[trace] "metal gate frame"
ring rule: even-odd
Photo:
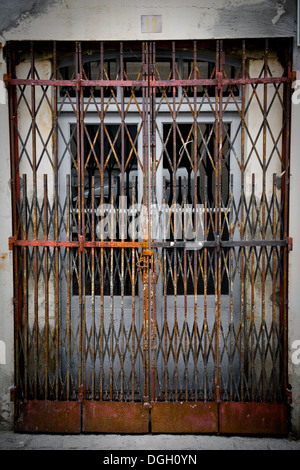
[[[15,401],[15,430],[25,432],[61,432],[70,433],[93,432],[143,433],[152,432],[191,433],[286,434],[288,424],[287,416],[289,399],[287,362],[288,254],[293,244],[288,234],[289,183],[289,143],[291,86],[294,76],[289,58],[283,77],[270,76],[268,68],[268,40],[265,41],[264,70],[263,76],[251,78],[246,73],[245,41],[242,41],[242,77],[228,78],[224,72],[225,56],[222,40],[216,40],[216,68],[213,78],[198,78],[196,72],[186,80],[176,78],[175,67],[176,42],[172,42],[173,69],[172,76],[167,80],[157,80],[155,73],[155,42],[143,44],[143,78],[137,81],[124,79],[122,64],[119,80],[106,80],[103,76],[97,80],[85,79],[82,74],[82,59],[81,42],[76,43],[75,59],[76,67],[76,78],[71,80],[57,79],[57,42],[53,42],[53,76],[47,80],[37,78],[34,66],[34,43],[30,42],[31,73],[29,78],[17,78],[16,74],[14,42],[7,45],[8,75],[4,78],[9,94],[12,207],[13,228],[8,247],[13,250],[14,278],[15,378],[15,387],[12,392],[12,397]],[[46,232],[43,239],[37,238],[37,206],[33,205],[33,221],[34,231],[32,239],[20,238],[20,208],[18,106],[17,90],[30,89],[31,94],[29,106],[32,118],[33,174],[34,192],[37,184],[36,178],[37,156],[35,152],[36,130],[36,116],[35,87],[53,88],[53,154],[56,189],[58,184],[57,125],[57,87],[73,87],[76,97],[78,143],[82,143],[84,130],[83,91],[86,87],[121,87],[121,125],[124,126],[124,88],[141,87],[143,99],[143,159],[145,171],[145,201],[150,205],[155,187],[153,166],[155,161],[155,92],[160,87],[171,87],[174,104],[177,87],[192,87],[194,95],[191,100],[197,101],[197,87],[214,87],[216,128],[215,151],[216,173],[215,196],[217,207],[221,207],[221,196],[219,180],[221,174],[223,137],[222,132],[222,122],[224,110],[223,91],[225,86],[240,86],[242,95],[241,126],[244,140],[246,135],[245,124],[245,86],[251,86],[254,94],[256,85],[264,85],[264,102],[260,104],[264,114],[263,135],[265,140],[268,126],[267,85],[284,86],[283,111],[285,116],[282,137],[282,155],[284,176],[281,174],[282,194],[282,232],[280,238],[266,239],[263,232],[261,240],[245,240],[242,232],[241,241],[222,240],[220,229],[220,211],[215,212],[214,241],[204,240],[203,250],[213,249],[216,257],[216,277],[221,279],[221,262],[222,250],[237,247],[241,252],[241,269],[245,270],[245,248],[259,249],[264,259],[266,247],[280,250],[282,261],[282,278],[280,298],[281,324],[283,355],[282,362],[284,399],[280,402],[234,401],[222,401],[219,381],[220,365],[216,360],[215,395],[213,401],[157,401],[154,391],[155,383],[155,327],[156,317],[155,289],[157,262],[156,253],[159,243],[153,243],[150,237],[143,242],[111,241],[85,240],[84,199],[83,181],[79,181],[79,192],[81,200],[79,206],[80,216],[78,241],[60,241],[58,234],[58,195],[55,189],[54,212],[54,239],[48,239]],[[53,249],[54,265],[58,267],[59,250],[63,247],[78,250],[79,264],[84,269],[84,251],[99,248],[121,249],[125,248],[142,249],[140,261],[143,273],[144,311],[144,349],[150,352],[146,359],[144,396],[142,402],[124,402],[85,400],[85,383],[79,387],[77,400],[58,400],[58,375],[56,383],[56,398],[52,400],[27,399],[24,389],[27,385],[20,380],[20,372],[25,365],[20,359],[20,350],[25,347],[20,332],[27,328],[23,310],[24,293],[20,280],[20,248],[25,251],[33,246],[34,262],[38,266],[37,249],[43,249],[47,257],[48,250]],[[220,355],[218,336],[220,332],[220,301],[216,306],[216,358]],[[198,45],[196,40],[193,44],[194,65],[197,61]],[[241,227],[249,216],[242,207],[241,214]],[[58,296],[59,277],[57,268],[55,272],[56,295]],[[264,205],[262,209],[262,218],[272,217]],[[38,333],[35,329],[33,343],[37,354]],[[58,302],[56,297],[56,328],[59,329]],[[263,155],[263,176],[266,169],[266,155]],[[176,124],[175,105],[172,113],[174,127]],[[103,62],[103,42],[100,49],[100,57]],[[81,157],[81,175],[84,171],[84,161]],[[179,241],[172,249],[184,247]],[[122,61],[123,43],[120,43],[120,56]],[[196,123],[198,106],[194,106]],[[35,287],[35,297],[36,305],[38,292]],[[171,248],[171,244],[165,244],[163,248]],[[47,179],[44,187],[47,194]],[[82,145],[79,154],[83,153]]]

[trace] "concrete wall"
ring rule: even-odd
[[[300,361],[292,361],[292,354],[299,350],[300,330],[300,314],[299,316],[300,304],[299,273],[300,263],[300,226],[298,202],[300,199],[300,161],[299,157],[300,135],[299,131],[300,121],[300,104],[294,104],[292,108],[291,150],[291,175],[290,198],[290,234],[293,238],[293,250],[290,254],[289,263],[289,342],[289,370],[290,384],[292,388],[293,399],[291,416],[293,428],[300,434]],[[297,80],[300,80],[300,72],[297,70]],[[298,340],[297,350],[293,347]],[[299,359],[299,352],[297,356]]]
[[[111,0],[107,2],[100,0],[72,0],[14,1],[9,2],[1,0],[0,4],[4,4],[7,20],[3,22],[2,27],[5,39],[33,39],[82,40],[140,40],[153,38],[153,34],[141,33],[141,15],[162,15],[162,32],[155,35],[156,39],[182,39],[240,37],[258,37],[285,36],[290,35],[294,28],[296,5],[296,0],[286,0],[285,5],[286,11],[274,25],[272,21],[277,16],[277,2],[273,0],[187,0],[183,2],[179,0],[153,0],[149,3],[145,0]],[[21,15],[18,19],[17,12]]]
[[[102,0],[36,0],[14,1],[0,0],[0,40],[3,46],[7,40],[120,40],[205,39],[247,37],[273,37],[296,36],[296,0],[287,0],[284,4],[285,12],[278,18],[278,2],[273,0],[188,0],[153,0],[149,2],[138,0],[113,0],[109,2]],[[0,424],[11,426],[13,409],[9,399],[9,387],[13,385],[13,347],[12,258],[8,248],[7,238],[11,235],[9,145],[8,112],[6,92],[0,83],[0,135],[1,139],[0,154],[1,167],[0,176],[1,200],[0,222],[1,226],[0,239],[0,284],[1,294],[0,341],[4,341],[6,348],[6,364],[0,364]],[[300,105],[293,105],[291,171],[290,236],[294,237],[294,249],[290,257],[290,287],[289,338],[290,352],[293,342],[300,339],[300,290],[297,284],[300,262],[300,223],[298,204],[299,199],[300,161],[297,154],[300,146],[300,134],[298,128],[300,120]],[[293,388],[292,424],[295,432],[300,434],[300,365],[293,364],[290,356],[290,382]],[[162,33],[141,33],[141,15],[162,15]],[[300,55],[297,46],[294,46],[294,69],[300,71]],[[0,81],[6,71],[4,61],[0,55]]]
[[[11,234],[10,183],[9,132],[8,111],[6,95],[6,90],[1,94],[0,109],[0,120],[1,124],[0,131],[1,153],[0,157],[1,163],[0,179],[1,195],[0,202],[1,206],[0,215],[0,294],[1,301],[0,316],[0,340],[4,342],[5,346],[5,356],[3,359],[4,364],[0,362],[0,428],[2,424],[8,425],[12,425],[13,408],[10,399],[9,389],[14,383],[13,371],[14,357],[13,340],[14,335],[13,324],[13,305],[12,301],[13,297],[12,278],[12,254],[8,249],[8,238]],[[6,73],[6,67],[2,55],[2,47],[0,50],[0,74]]]

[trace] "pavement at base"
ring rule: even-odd
[[[300,439],[276,437],[253,437],[205,435],[170,435],[162,434],[154,435],[150,434],[144,435],[92,434],[66,435],[31,434],[15,433],[12,431],[0,430],[0,450],[100,450],[104,451],[115,450],[123,450],[130,451],[139,450],[150,451],[148,450],[177,451],[184,450],[189,451],[193,450],[197,451],[206,450],[300,450]]]

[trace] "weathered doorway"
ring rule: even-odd
[[[10,243],[14,253],[16,384],[15,393],[16,431],[95,432],[285,433],[287,428],[287,263],[289,246],[288,229],[289,138],[291,73],[289,43],[275,41],[227,41],[118,43],[23,43],[22,50],[12,42],[7,48],[11,140],[13,231]]]

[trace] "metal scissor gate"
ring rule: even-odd
[[[6,48],[8,68],[6,83],[9,93],[13,232],[9,241],[14,257],[15,379],[15,430],[28,432],[209,433],[287,433],[289,396],[287,374],[288,253],[292,246],[288,233],[290,93],[292,80],[290,40],[246,40],[159,42],[75,42],[9,42]]]

